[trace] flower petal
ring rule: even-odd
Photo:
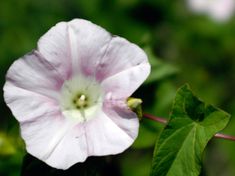
[[[150,72],[150,67],[149,63],[146,62],[141,64],[118,73],[113,75],[114,76],[109,77],[102,82],[101,85],[106,95],[109,95],[109,99],[117,99],[125,99],[131,95],[143,82],[146,79]]]
[[[208,7],[207,13],[214,19],[221,22],[229,20],[230,18],[234,13],[235,8],[235,4],[234,0],[217,0],[213,1],[210,1]]]
[[[132,138],[135,140],[138,134],[139,122],[139,120],[134,112],[129,109],[124,101],[105,101],[104,104],[103,110],[106,115],[119,127],[124,131]]]
[[[96,72],[96,76],[97,80],[101,81],[113,75],[128,69],[132,67],[134,67],[144,63],[148,62],[147,57],[143,50],[141,49],[136,45],[131,43],[125,39],[120,37],[113,37],[109,44],[106,51],[104,55],[100,61]]]
[[[69,27],[69,34],[71,50],[72,61],[73,69],[73,73],[75,74],[80,71],[85,75],[88,76],[94,76],[97,65],[105,52],[106,49],[110,40],[111,40],[111,35],[105,30],[99,26],[96,25],[88,21],[80,19],[76,19],[74,20],[73,20],[68,23]]]
[[[4,90],[4,96],[6,103],[11,109],[12,112],[17,120],[21,122],[30,121],[36,120],[35,119],[52,112],[59,111],[59,107],[56,101],[51,99],[47,97],[31,91],[17,87],[12,83],[9,81],[5,83]]]
[[[59,94],[58,90],[59,91],[63,83],[63,81],[56,71],[37,51],[34,51],[15,61],[10,68],[7,73],[6,80],[11,83],[11,86],[14,86],[43,95],[54,99],[58,99]],[[15,92],[15,97],[19,96],[17,92]],[[6,93],[9,89],[5,89]]]
[[[29,122],[21,123],[21,132],[22,136],[26,143],[26,147],[28,152],[34,156],[45,162],[49,165],[56,168],[61,169],[66,169],[78,162],[83,162],[87,157],[87,143],[85,135],[84,130],[81,125],[77,125],[72,121],[68,120],[61,116],[60,112],[55,112],[43,116],[34,121]]]
[[[52,166],[59,169],[67,169],[76,163],[80,162],[84,162],[88,156],[87,149],[87,141],[84,129],[82,125],[77,125],[73,127],[64,135],[64,136],[60,143],[59,142],[55,149],[51,155],[45,162]]]
[[[44,57],[57,71],[64,80],[66,80],[70,78],[72,71],[72,61],[70,48],[74,46],[70,46],[70,42],[69,35],[68,26],[66,22],[60,22],[53,27],[45,34],[39,39],[38,44],[38,50]]]
[[[89,121],[85,124],[86,135],[88,143],[88,152],[89,156],[98,156],[114,154],[120,153],[124,151],[126,149],[133,143],[134,139],[130,136],[123,130],[114,123],[104,112],[100,111],[101,112],[97,113],[97,117],[96,117]]]

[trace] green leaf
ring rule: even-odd
[[[202,155],[205,148],[209,140],[219,131],[225,128],[229,121],[230,115],[223,111],[211,105],[206,104],[193,95],[188,85],[186,85],[179,89],[177,93],[174,101],[172,113],[169,122],[164,129],[161,134],[156,144],[151,172],[150,176],[173,176],[177,175],[182,176],[197,176],[200,174],[202,159]]]

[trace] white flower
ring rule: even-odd
[[[213,19],[220,22],[226,21],[230,19],[233,15],[235,10],[235,1],[233,0],[188,0],[188,4],[191,9],[196,12],[208,15],[209,16]]]
[[[136,114],[129,109],[126,104],[126,99],[139,87],[149,74],[150,68],[147,57],[143,51],[137,46],[120,37],[113,36],[102,28],[88,21],[80,19],[76,19],[69,22],[61,22],[54,26],[43,36],[39,40],[37,49],[15,61],[8,71],[4,88],[4,97],[7,104],[16,118],[20,122],[21,134],[26,144],[26,148],[29,153],[55,168],[66,169],[78,162],[83,162],[89,156],[100,156],[120,153],[130,146],[137,136],[139,123]]]

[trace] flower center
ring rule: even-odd
[[[93,118],[98,110],[101,108],[102,104],[102,91],[100,85],[94,80],[88,77],[88,78],[83,77],[79,76],[76,76],[69,80],[65,81],[63,85],[61,90],[60,103],[61,110],[65,118],[71,119],[75,120],[79,122],[84,122]]]
[[[88,105],[88,101],[86,95],[83,94],[79,94],[73,101],[73,102],[75,106],[78,110],[84,108],[86,108]]]

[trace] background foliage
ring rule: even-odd
[[[121,36],[137,44],[147,51],[152,67],[152,72],[150,77],[146,82],[133,96],[144,99],[144,111],[159,116],[168,117],[169,115],[176,89],[186,82],[190,84],[192,88],[202,99],[223,109],[232,114],[232,120],[224,132],[235,135],[235,91],[235,17],[228,22],[220,23],[212,20],[205,16],[192,13],[184,0],[177,1],[165,0],[52,0],[43,0],[39,1],[33,0],[0,0],[0,88],[4,85],[6,72],[13,61],[36,47],[37,40],[51,27],[60,21],[68,21],[74,18],[83,18],[91,21],[105,28],[113,34]],[[20,174],[23,162],[23,172],[31,174],[37,165],[38,171],[30,175],[36,175],[42,173],[50,175],[65,175],[65,172],[52,169],[30,156],[25,154],[24,145],[19,136],[18,124],[4,103],[1,89],[0,100],[0,176],[15,176]],[[143,119],[138,138],[132,147],[122,154],[111,157],[91,158],[86,162],[99,164],[102,175],[116,174],[118,176],[147,176],[150,171],[153,149],[158,135],[163,126],[147,119]],[[235,176],[235,142],[212,139],[204,155],[203,169],[201,175],[210,176]],[[67,172],[71,175],[79,170],[81,165],[76,165]],[[86,168],[82,172],[89,172]]]

